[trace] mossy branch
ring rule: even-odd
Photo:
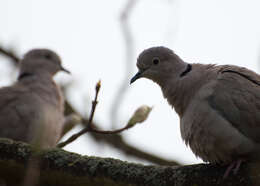
[[[56,148],[51,150],[37,151],[37,155],[41,161],[39,184],[41,186],[87,186],[85,185],[98,186],[102,185],[109,186],[147,186],[169,186],[173,185],[180,186],[206,186],[229,185],[246,186],[259,185],[260,179],[259,166],[255,163],[243,164],[237,175],[231,174],[227,179],[223,179],[223,175],[226,167],[220,167],[216,165],[202,164],[175,167],[165,166],[146,166],[139,164],[128,163],[123,161],[110,158],[104,158],[83,156]],[[10,185],[19,185],[19,183],[23,181],[23,177],[26,169],[26,165],[31,155],[34,151],[32,147],[27,144],[6,139],[0,139],[0,176]]]

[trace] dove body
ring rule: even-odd
[[[132,78],[131,83],[140,78],[148,78],[160,85],[164,96],[180,117],[180,123],[181,135],[186,144],[190,146],[194,154],[207,162],[224,164],[228,164],[237,161],[246,159],[257,158],[260,142],[260,76],[252,71],[241,67],[229,65],[214,65],[190,64],[185,62],[169,49],[164,47],[153,47],[142,52],[138,58],[137,65],[139,72]]]
[[[0,133],[0,137],[4,137],[39,145],[42,148],[54,147],[59,139],[61,133],[64,120],[63,109],[64,105],[63,97],[59,88],[52,79],[56,72],[61,70],[65,70],[61,65],[60,58],[52,51],[45,49],[36,49],[27,53],[21,61],[20,64],[20,73],[17,82],[12,86],[0,88],[0,105],[2,106],[0,109],[0,124],[1,128]]]

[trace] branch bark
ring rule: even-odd
[[[226,179],[223,179],[223,175],[226,167],[221,167],[216,165],[202,164],[183,166],[177,166],[173,167],[167,166],[146,166],[139,164],[128,163],[123,161],[110,158],[104,158],[83,156],[65,151],[57,148],[53,149],[34,152],[34,150],[30,145],[20,142],[13,141],[8,139],[0,139],[0,176],[6,181],[8,185],[16,186],[23,181],[23,177],[26,169],[26,165],[32,154],[37,156],[41,161],[39,183],[40,186],[84,186],[88,185],[95,186],[105,185],[108,186],[160,186],[168,186],[172,185],[179,186],[188,186],[192,185],[207,186],[209,185],[214,186],[227,185],[248,186],[259,185],[260,179],[259,164],[255,163],[244,163],[236,176],[232,174]]]

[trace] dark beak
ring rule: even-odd
[[[137,72],[135,76],[130,80],[130,84],[131,84],[137,80],[138,79],[142,77],[141,74],[142,76],[142,71],[138,71],[140,72]]]
[[[71,74],[71,72],[66,69],[65,68],[61,66],[60,69],[60,70],[65,72],[69,74]]]

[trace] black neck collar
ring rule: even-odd
[[[180,75],[180,77],[183,77],[189,73],[192,69],[192,65],[190,64],[188,64],[186,68]]]
[[[25,72],[21,74],[20,74],[18,78],[18,80],[20,80],[30,76],[33,76],[35,74],[31,73]]]

